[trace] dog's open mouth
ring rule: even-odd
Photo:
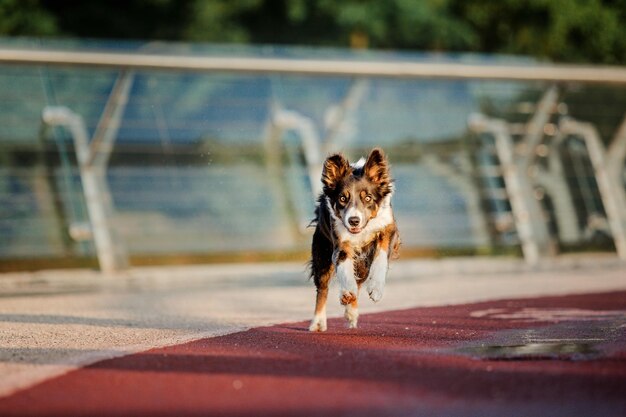
[[[350,227],[349,226],[348,231],[353,234],[357,234],[361,232],[362,230],[362,228],[360,227]]]

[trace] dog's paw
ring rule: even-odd
[[[374,289],[376,290],[372,290],[369,294],[370,299],[375,302],[379,302],[382,299],[383,295],[383,291],[378,289]]]
[[[359,316],[358,311],[355,307],[354,309],[350,304],[348,304],[345,311],[344,316],[348,322],[347,328],[352,329],[357,328],[358,316]]]
[[[366,281],[366,289],[372,301],[377,302],[381,300],[383,296],[388,266],[387,256],[385,251],[381,250],[374,260],[370,268],[369,278]]]
[[[357,300],[356,296],[353,292],[347,291],[344,290],[341,295],[340,298],[340,302],[342,305],[346,305],[351,303]]]
[[[376,281],[370,281],[368,286],[367,287],[367,291],[371,300],[375,302],[377,302],[381,300],[383,296],[384,292],[384,283],[383,283]]]
[[[315,316],[311,322],[310,326],[309,327],[309,331],[314,332],[323,332],[327,330],[327,322],[326,317],[316,316]]]

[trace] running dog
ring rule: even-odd
[[[344,306],[349,328],[357,328],[358,308],[357,300],[360,288],[364,284],[370,298],[376,303],[382,298],[388,269],[389,258],[396,256],[400,245],[400,241],[391,203],[394,187],[386,157],[382,149],[374,148],[366,158],[352,164],[340,154],[331,155],[325,160],[322,175],[323,190],[319,197],[313,222],[315,228],[312,243],[311,275],[317,288],[315,311],[309,331],[327,331],[326,305],[330,280],[336,274],[340,288],[339,301]]]

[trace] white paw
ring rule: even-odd
[[[312,319],[310,326],[309,327],[309,331],[314,332],[323,332],[327,330],[327,320],[325,316],[317,315]]]
[[[366,289],[371,299],[375,302],[382,300],[388,267],[387,254],[384,250],[381,250],[374,260],[370,268],[369,276],[366,282]]]
[[[357,328],[358,318],[359,314],[357,309],[348,304],[346,307],[345,311],[344,316],[348,321],[348,328],[352,329]]]
[[[336,266],[337,271],[336,274],[339,284],[340,292],[339,296],[342,304],[348,303],[358,295],[358,288],[354,273],[354,265],[352,259],[347,259]]]
[[[366,288],[370,298],[372,301],[377,302],[381,300],[383,296],[384,292],[384,282],[379,281],[370,279],[367,284]]]

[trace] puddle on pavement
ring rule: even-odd
[[[536,327],[502,330],[481,341],[468,343],[453,350],[458,353],[480,360],[591,360],[609,355],[616,346],[622,346],[617,350],[622,350],[626,343],[626,311],[597,311],[577,309],[555,309],[525,308],[519,310],[493,309],[474,312],[469,316],[477,318],[501,319],[505,321],[532,323],[531,322],[549,321],[553,324]]]
[[[496,360],[589,360],[601,356],[601,351],[597,348],[595,343],[587,342],[565,342],[563,343],[553,342],[547,343],[530,343],[518,345],[485,345],[460,348],[459,352],[481,359]]]
[[[469,317],[476,318],[501,319],[525,322],[560,322],[576,320],[581,321],[600,321],[613,318],[626,317],[626,311],[620,310],[610,310],[606,311],[600,310],[591,310],[572,308],[526,308],[516,309],[497,308],[493,309],[481,310],[471,312]]]

